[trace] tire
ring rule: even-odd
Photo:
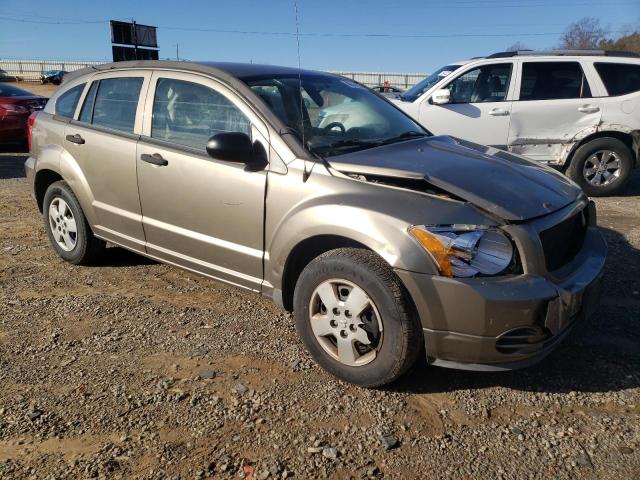
[[[582,187],[583,191],[590,196],[606,196],[614,193],[624,186],[631,176],[634,162],[631,150],[620,140],[610,137],[602,137],[588,142],[577,149],[567,170],[567,175]],[[587,172],[597,170],[597,162],[607,158],[611,161],[608,165],[619,165],[617,170],[608,169],[602,170],[602,175],[595,173],[595,180]],[[604,180],[604,175],[613,173],[613,180]],[[605,152],[612,152],[612,157]],[[585,171],[585,165],[589,170]],[[597,185],[598,180],[601,184]]]
[[[326,252],[313,260],[303,270],[296,284],[294,295],[294,312],[296,329],[307,349],[316,362],[329,373],[350,383],[365,387],[380,387],[396,380],[413,365],[423,349],[423,338],[422,329],[409,294],[391,268],[383,259],[373,252],[355,248],[341,248]],[[343,297],[339,315],[330,314],[317,292],[328,284],[333,285],[333,294],[349,291],[349,295],[357,291],[365,301],[356,302],[358,295]],[[347,334],[344,342],[353,342],[353,338],[363,339],[372,343],[365,345],[356,340],[352,351],[369,350],[355,361],[363,364],[347,364],[337,357],[338,335]],[[349,305],[369,303],[362,315],[347,317]],[[310,317],[316,309],[320,319],[333,318],[330,322],[322,321],[322,328]],[[334,329],[326,336],[317,336],[313,328]],[[344,326],[346,321],[352,321],[362,326]],[[380,324],[383,329],[375,333]]]
[[[64,181],[59,181],[50,185],[45,194],[43,204],[43,221],[50,241],[57,254],[69,263],[79,265],[92,263],[105,249],[106,243],[94,236],[78,201],[74,193]],[[75,224],[75,235],[73,235],[73,224]],[[72,239],[68,243],[66,239]]]

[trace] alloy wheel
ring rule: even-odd
[[[593,186],[600,187],[611,184],[618,179],[621,173],[621,163],[619,155],[615,152],[610,150],[600,150],[595,152],[586,159],[583,169],[583,173],[585,180]]]
[[[327,354],[336,360],[348,366],[360,366],[368,364],[375,359],[382,344],[382,337],[383,329],[381,317],[373,301],[362,288],[351,282],[341,279],[332,279],[323,282],[315,289],[311,297],[309,312],[311,327],[317,341]]]
[[[73,250],[77,243],[77,225],[73,214],[69,206],[63,198],[59,197],[55,197],[50,204],[48,213],[50,226],[53,238],[61,249],[68,252]]]

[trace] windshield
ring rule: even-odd
[[[29,96],[33,96],[33,94],[29,92],[10,85],[4,83],[0,83],[0,97],[8,97]]]
[[[409,117],[365,87],[348,79],[328,75],[304,73],[299,77],[295,74],[253,77],[243,79],[274,113],[304,141],[304,145],[310,152],[326,157],[377,146],[429,134]]]
[[[441,68],[414,85],[399,97],[404,101],[414,101],[418,98],[439,81],[448,76],[462,65],[448,65]]]

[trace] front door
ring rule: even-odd
[[[138,136],[142,128],[142,117],[138,99],[145,93],[151,76],[150,72],[133,71],[129,73],[119,72],[96,75],[83,98],[78,119],[68,124],[65,130],[65,149],[73,156],[85,179],[92,196],[92,205],[96,214],[96,220],[92,230],[99,236],[138,251],[144,251],[144,235],[136,175],[136,152]]]
[[[431,104],[430,99],[423,102],[420,108],[420,121],[428,130],[437,135],[450,135],[481,144],[495,146],[499,148],[506,148],[510,120],[511,104],[508,95],[512,81],[513,61],[479,66],[463,72],[442,88],[450,89],[451,102],[443,105]]]
[[[263,229],[266,171],[248,171],[244,164],[225,161],[209,157],[205,149],[207,140],[218,132],[245,132],[269,152],[268,131],[260,119],[226,87],[212,79],[198,75],[174,72],[157,72],[153,74],[145,108],[144,134],[137,149],[138,180],[147,245],[147,254],[233,284],[260,291],[263,275]]]
[[[515,153],[523,154],[534,160],[553,163],[563,163],[566,153],[565,149],[578,132],[594,130],[601,118],[601,100],[592,97],[590,86],[579,62],[575,61],[541,61],[529,60],[522,62],[517,100],[513,102],[509,135],[509,149]]]

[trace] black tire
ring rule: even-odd
[[[413,365],[423,349],[423,336],[421,326],[412,302],[408,293],[397,276],[386,262],[374,252],[356,248],[341,248],[326,252],[313,260],[303,270],[296,284],[294,296],[294,313],[297,332],[311,355],[318,364],[331,374],[345,381],[364,387],[380,387],[396,380]],[[369,363],[359,366],[349,366],[330,356],[322,347],[312,330],[310,320],[310,304],[314,290],[324,281],[336,278],[349,281],[364,290],[375,305],[382,320],[383,330],[382,340],[375,358]]]
[[[92,232],[80,205],[75,195],[65,181],[59,181],[50,185],[45,194],[43,202],[43,219],[46,231],[53,248],[60,257],[73,264],[79,265],[92,263],[105,249],[106,243],[102,240],[95,237]],[[49,219],[49,209],[52,202],[58,198],[62,198],[66,203],[71,211],[76,222],[76,243],[72,250],[67,251],[62,248],[55,239]]]
[[[622,188],[629,179],[631,175],[634,164],[633,156],[631,150],[621,141],[615,138],[609,137],[601,137],[588,142],[577,149],[567,170],[567,175],[579,185],[587,195],[596,197],[610,195]],[[602,150],[607,150],[612,151],[620,158],[620,170],[617,179],[608,184],[600,186],[594,185],[588,181],[583,172],[586,161],[595,153]]]

